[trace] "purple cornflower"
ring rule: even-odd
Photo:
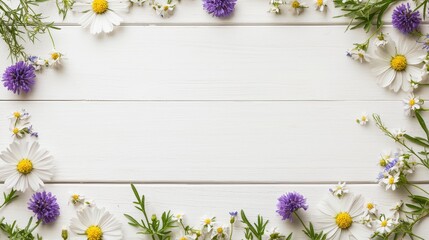
[[[404,34],[408,34],[416,30],[418,27],[422,19],[421,19],[419,11],[415,11],[411,10],[410,5],[408,2],[407,5],[403,4],[400,5],[396,7],[392,15],[392,20],[393,26],[403,33]]]
[[[397,158],[387,164],[385,167],[384,171],[387,172],[389,172],[391,168],[395,166],[397,164],[398,160]]]
[[[237,217],[238,213],[237,211],[233,212],[235,211],[231,212],[229,212],[229,215],[232,217]]]
[[[56,197],[49,192],[49,194],[45,191],[41,192],[37,192],[32,195],[32,197],[28,203],[28,209],[33,211],[39,221],[41,221],[46,224],[54,222],[58,217],[60,214],[60,210]]]
[[[292,221],[292,214],[301,208],[307,211],[308,207],[308,206],[306,202],[306,198],[302,195],[296,192],[290,192],[283,195],[279,198],[278,197],[278,202],[277,206],[278,210],[276,211],[281,217],[282,215],[282,220],[286,220],[287,219],[291,221]]]
[[[35,69],[33,66],[26,63],[21,60],[14,65],[9,66],[6,70],[3,75],[3,84],[6,88],[14,93],[19,95],[21,91],[28,93],[31,89],[35,82],[36,75],[35,74]]]
[[[203,8],[210,14],[211,14],[216,17],[227,17],[231,15],[234,10],[235,6],[237,0],[203,0]]]

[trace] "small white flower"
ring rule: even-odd
[[[381,234],[388,233],[392,230],[393,223],[392,219],[387,218],[383,215],[380,217],[381,218],[376,220],[376,231]]]
[[[398,219],[400,217],[400,213],[402,208],[404,204],[401,199],[401,201],[396,203],[391,209],[390,207],[390,211],[392,211],[392,214],[395,219]]]
[[[179,222],[183,221],[184,214],[182,213],[175,213],[173,216],[173,220]]]
[[[10,144],[7,150],[1,153],[0,157],[6,164],[0,168],[0,180],[3,180],[6,188],[10,189],[12,188],[18,191],[25,192],[29,187],[35,192],[44,186],[44,181],[47,181],[51,179],[53,175],[52,170],[54,166],[52,158],[48,151],[41,149],[39,143],[35,141],[31,142],[24,141],[22,142],[14,142]]]
[[[371,229],[372,229],[372,225],[374,221],[373,217],[370,215],[363,215],[361,218],[360,223]]]
[[[211,239],[214,240],[228,240],[229,238],[229,233],[230,229],[229,226],[223,225],[215,225],[213,229]]]
[[[364,215],[376,215],[378,210],[375,203],[370,201],[370,202],[365,203],[364,208]]]
[[[406,115],[408,116],[412,116],[416,110],[422,109],[421,108],[424,103],[424,100],[420,99],[419,97],[415,97],[413,93],[411,93],[408,98],[403,100],[404,106],[404,110]]]
[[[77,212],[77,218],[73,218],[71,221],[70,230],[81,237],[76,239],[84,239],[99,240],[103,239],[108,240],[119,240],[123,239],[122,235],[121,224],[114,216],[103,208],[100,209],[96,207],[92,208],[86,208],[82,210]]]
[[[24,109],[20,110],[22,111],[16,111],[12,113],[9,117],[9,118],[11,121],[12,122],[16,122],[17,120],[21,121],[25,121],[29,119],[32,116]]]
[[[393,175],[387,174],[382,181],[385,185],[386,186],[386,190],[392,189],[394,191],[396,190],[398,181],[399,181],[399,173],[395,175]]]
[[[406,132],[406,131],[399,128],[395,128],[397,129],[391,129],[390,131],[393,136],[394,137],[396,141],[398,141],[403,139]]]
[[[392,156],[392,152],[390,151],[385,151],[380,155],[379,162],[379,166],[384,167],[391,161]]]
[[[305,8],[309,8],[308,7],[305,2],[303,2],[299,0],[292,0],[289,2],[290,8],[294,13],[298,15],[302,12],[303,12]]]
[[[48,60],[49,67],[50,66],[55,66],[61,64],[61,60],[63,59],[64,55],[60,52],[55,49],[53,49],[50,53]]]
[[[346,182],[340,183],[342,182],[338,182],[338,184],[332,188],[328,190],[335,196],[339,198],[340,198],[349,192],[349,191],[346,187]]]
[[[375,39],[374,44],[378,47],[383,47],[389,43],[387,35],[386,35],[381,32],[380,32]]]
[[[146,0],[130,0],[130,2],[134,3],[140,6],[142,6],[148,1]]]
[[[72,204],[76,206],[77,205],[83,204],[85,201],[85,197],[82,195],[74,192],[70,192],[69,195],[70,196],[69,199],[69,204]]]
[[[29,122],[25,121],[16,121],[15,123],[10,125],[9,129],[11,132],[13,137],[15,137],[19,139],[23,138],[26,134],[30,133],[29,130],[29,129],[31,126]]]
[[[164,3],[166,4],[154,4],[153,7],[156,10],[157,14],[164,18],[167,18],[173,15],[176,5],[174,4],[170,4]]]
[[[324,12],[327,8],[327,0],[314,0],[314,4],[316,9],[317,10],[321,12]]]
[[[361,63],[365,62],[369,62],[369,57],[367,53],[367,52],[362,49],[353,49],[348,51],[347,52],[347,56],[351,57],[353,60],[358,61]]]
[[[280,14],[281,12],[280,6],[286,4],[286,0],[270,0],[270,4],[271,6],[269,10],[267,11],[270,13]]]
[[[35,56],[31,56],[27,58],[29,59],[28,60],[29,64],[30,64],[34,67],[36,71],[39,71],[43,66],[47,66],[48,65],[47,61],[42,59],[42,58]]]
[[[266,230],[265,234],[263,235],[263,239],[266,240],[285,240],[286,237],[279,232],[277,227],[274,227],[269,230]]]
[[[362,115],[356,119],[356,122],[362,126],[366,125],[368,123],[369,119],[367,114],[366,113],[362,113]]]
[[[212,230],[213,226],[215,223],[215,217],[210,217],[204,216],[201,221],[203,228],[203,232],[204,234],[210,232]]]

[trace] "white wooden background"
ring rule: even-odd
[[[216,215],[219,221],[228,222],[228,211],[245,209],[251,219],[259,213],[271,219],[270,226],[279,226],[284,233],[294,231],[296,239],[305,239],[298,225],[281,222],[275,212],[277,197],[289,191],[298,191],[306,195],[310,204],[307,219],[316,211],[316,205],[334,183],[340,180],[349,182],[352,192],[363,194],[386,208],[405,196],[404,192],[386,193],[374,181],[378,171],[377,160],[381,151],[395,147],[376,128],[372,121],[367,127],[359,127],[354,120],[362,111],[379,113],[389,126],[405,128],[414,133],[420,131],[411,119],[403,116],[401,100],[406,94],[394,94],[378,87],[368,65],[360,65],[345,57],[345,52],[353,43],[365,40],[367,36],[360,30],[345,32],[347,20],[331,18],[339,13],[330,2],[327,14],[309,8],[299,17],[287,12],[278,16],[267,13],[268,0],[239,0],[233,17],[225,20],[215,19],[205,13],[199,0],[185,0],[179,4],[173,17],[164,20],[147,7],[135,7],[125,17],[125,23],[108,36],[94,36],[77,25],[78,14],[72,14],[63,23],[57,16],[53,1],[41,6],[63,30],[54,33],[57,47],[67,55],[63,68],[57,71],[47,70],[40,75],[35,90],[29,95],[16,96],[0,87],[0,145],[3,150],[10,143],[6,115],[23,107],[33,114],[32,122],[40,133],[40,143],[55,156],[56,176],[45,188],[57,195],[61,204],[62,214],[55,226],[41,226],[40,231],[49,239],[59,239],[60,230],[74,215],[73,207],[67,205],[68,191],[77,191],[94,199],[99,206],[108,208],[123,223],[125,239],[142,239],[126,223],[123,213],[138,214],[130,203],[134,200],[128,183],[134,182],[149,201],[149,209],[158,213],[167,209],[186,212],[186,222],[197,225],[203,215]],[[12,206],[1,211],[4,216],[24,222],[31,214],[26,208],[29,192]],[[52,50],[47,37],[28,49],[35,54],[43,54]],[[429,176],[421,172],[416,174],[414,180],[423,184],[429,184]],[[3,45],[0,60],[2,69],[9,64]],[[236,240],[244,237],[238,226]],[[420,225],[419,233],[425,235]],[[390,26],[386,31],[395,32]],[[424,98],[429,95],[419,92]]]

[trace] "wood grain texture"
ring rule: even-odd
[[[166,210],[185,213],[185,221],[191,225],[198,227],[203,216],[216,216],[219,223],[229,223],[228,211],[244,209],[250,219],[255,219],[258,213],[270,220],[269,228],[277,226],[284,233],[294,232],[294,239],[299,240],[306,239],[301,232],[301,227],[298,222],[291,223],[282,221],[275,211],[277,199],[280,195],[290,191],[297,191],[307,197],[309,205],[309,211],[300,213],[306,221],[317,214],[317,206],[322,199],[329,196],[328,189],[331,185],[320,185],[137,185],[141,194],[145,194],[148,202],[148,212],[159,214]],[[124,239],[131,240],[143,239],[142,235],[136,235],[136,230],[128,225],[122,213],[127,213],[137,217],[141,217],[131,203],[135,199],[128,184],[114,185],[98,185],[49,184],[45,189],[58,195],[58,200],[61,207],[61,216],[53,226],[41,226],[39,230],[47,240],[59,239],[62,226],[68,226],[70,219],[76,216],[73,206],[67,205],[68,199],[67,191],[77,192],[95,200],[98,207],[106,207],[123,225]],[[354,194],[361,194],[369,201],[375,201],[381,211],[389,215],[389,210],[400,199],[407,195],[402,191],[386,192],[380,187],[376,185],[353,185],[349,187]],[[27,219],[31,216],[31,212],[23,210],[31,194],[25,194],[18,199],[14,207],[6,207],[1,214],[8,219],[17,219],[19,224],[25,224]],[[234,239],[240,239],[244,238],[242,225],[238,223],[235,229]],[[415,233],[423,237],[429,236],[423,225],[417,225]],[[22,212],[16,213],[17,206],[22,206]],[[429,185],[423,185],[424,188],[429,189]],[[104,174],[110,174],[106,170]]]
[[[420,134],[419,129],[411,118],[403,116],[401,102],[246,102],[226,101],[222,102],[8,102],[0,104],[0,113],[8,113],[21,108],[27,108],[33,115],[32,123],[40,133],[40,143],[54,154],[57,168],[54,182],[126,182],[130,181],[155,182],[266,182],[334,182],[340,180],[352,182],[373,182],[378,172],[377,161],[382,151],[398,147],[380,132],[372,121],[367,127],[362,127],[355,122],[355,118],[363,111],[380,113],[390,127],[401,127],[413,134]],[[429,180],[428,175],[420,171],[414,180]],[[10,138],[2,138],[0,142],[3,149],[10,142]],[[2,136],[8,136],[7,127],[1,127]],[[0,126],[7,126],[5,115],[0,122]]]
[[[376,85],[376,78],[371,71],[369,64],[359,64],[344,55],[354,42],[365,39],[363,32],[355,31],[344,33],[344,26],[272,27],[198,27],[194,26],[142,27],[120,27],[112,36],[91,36],[79,27],[67,27],[56,33],[58,49],[62,49],[66,55],[63,68],[57,71],[48,69],[38,76],[37,84],[33,92],[25,96],[17,96],[0,88],[0,99],[41,100],[240,100],[397,100],[407,94],[395,94]],[[42,55],[50,51],[50,43],[47,39],[39,45],[30,48],[30,53]],[[2,64],[6,65],[6,51],[2,51]],[[428,94],[420,93],[424,98]]]

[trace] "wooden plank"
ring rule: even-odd
[[[307,197],[309,205],[308,211],[300,213],[305,220],[312,219],[317,212],[317,205],[321,200],[329,195],[328,189],[332,185],[137,185],[141,194],[145,194],[148,202],[148,212],[160,215],[163,211],[168,210],[185,213],[185,222],[198,227],[201,219],[205,215],[216,216],[219,223],[229,224],[228,212],[245,209],[249,219],[255,219],[258,213],[270,220],[269,228],[276,226],[284,233],[294,232],[294,239],[301,240],[306,239],[301,232],[301,228],[298,222],[283,222],[275,212],[277,199],[281,195],[290,191],[297,191]],[[75,211],[73,206],[67,205],[69,191],[84,194],[88,197],[93,199],[99,207],[105,207],[121,221],[123,225],[124,239],[131,240],[142,239],[141,235],[135,235],[136,230],[128,225],[122,213],[127,213],[137,217],[142,217],[133,206],[134,197],[128,184],[122,185],[111,185],[107,184],[87,185],[49,184],[45,189],[56,194],[61,208],[61,216],[54,225],[42,226],[38,229],[46,239],[59,239],[62,226],[67,226],[71,218],[75,217]],[[369,201],[375,201],[382,212],[388,213],[388,209],[401,199],[406,200],[406,193],[401,191],[391,192],[386,192],[380,187],[376,185],[351,185],[350,190],[356,194],[361,194]],[[16,202],[2,210],[2,215],[9,219],[17,219],[19,224],[25,224],[27,219],[31,216],[31,212],[26,209],[26,203],[30,197],[29,192],[19,197]],[[423,237],[429,237],[428,233],[424,229],[429,226],[428,220],[424,220],[421,224],[417,225],[415,233]],[[244,239],[242,224],[238,223],[235,229],[234,239]],[[424,188],[429,189],[429,185],[423,185]],[[373,196],[378,196],[374,200]]]
[[[53,153],[57,167],[56,182],[126,182],[131,181],[160,182],[321,182],[341,180],[360,182],[373,182],[379,170],[376,165],[382,151],[398,147],[380,132],[372,121],[367,127],[360,127],[354,120],[363,111],[380,113],[390,127],[401,127],[408,130],[410,134],[421,133],[415,121],[403,115],[401,102],[235,102],[160,102],[0,102],[0,111],[4,116],[0,122],[0,135],[9,136],[5,114],[24,107],[34,115],[32,122],[40,134],[41,145]],[[415,180],[429,180],[426,172],[419,171]],[[5,137],[0,140],[1,149],[5,148],[12,139]]]
[[[112,36],[96,37],[89,35],[78,27],[66,27],[60,32],[55,33],[58,49],[63,50],[67,57],[62,68],[57,71],[48,69],[38,76],[37,86],[31,94],[24,96],[16,96],[2,88],[0,90],[0,99],[5,100],[15,99],[24,100],[225,100],[397,100],[407,94],[397,95],[376,85],[376,79],[369,64],[360,64],[346,57],[345,52],[354,43],[367,37],[360,32],[355,31],[344,34],[344,26],[317,27],[141,27],[121,27]],[[44,39],[40,44],[29,48],[29,52],[36,54],[47,54],[51,48],[49,40]],[[2,51],[2,66],[8,65],[6,51]]]

